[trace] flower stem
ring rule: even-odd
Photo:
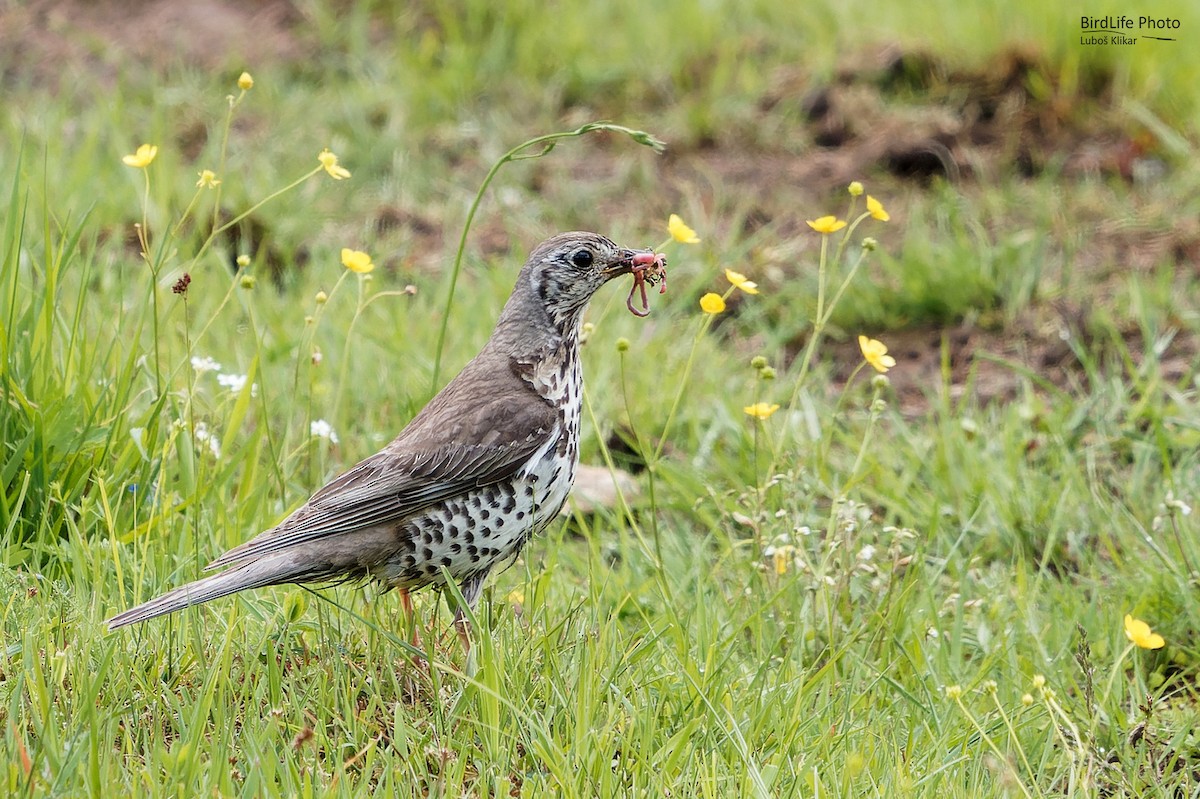
[[[439,388],[440,372],[450,315],[453,305],[458,278],[461,272],[468,233],[486,191],[501,168],[511,161],[534,159],[545,156],[553,150],[559,140],[578,137],[597,131],[606,131],[624,134],[634,139],[637,143],[649,146],[661,153],[665,145],[650,134],[614,124],[593,122],[571,131],[561,131],[529,139],[506,152],[492,165],[476,193],[469,208],[461,233],[450,278],[450,282],[437,340],[431,382],[431,394]],[[540,150],[536,152],[525,152],[539,146]]]

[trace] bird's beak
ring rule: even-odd
[[[651,250],[636,250],[626,249],[621,251],[621,258],[603,271],[604,276],[609,279],[631,273],[635,266],[644,266],[654,263],[658,256]]]

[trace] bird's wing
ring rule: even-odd
[[[549,403],[506,403],[497,396],[462,414],[451,423],[436,425],[424,423],[424,413],[384,450],[368,458],[327,484],[278,526],[233,549],[212,562],[209,569],[249,560],[295,545],[399,521],[437,503],[514,476],[540,448],[547,445],[556,434],[557,415]]]

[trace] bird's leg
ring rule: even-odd
[[[469,656],[471,651],[470,630],[470,625],[460,607],[455,613],[453,624],[458,637],[465,653]]]
[[[414,647],[421,648],[421,642],[419,637],[414,608],[411,597],[407,589],[403,588],[398,589],[402,612],[406,625],[411,629],[411,642]]]

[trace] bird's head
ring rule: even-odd
[[[587,232],[570,232],[557,235],[543,242],[533,250],[519,277],[514,298],[523,291],[528,292],[535,303],[542,308],[555,326],[565,332],[578,323],[587,304],[598,289],[614,278],[632,273],[635,268],[653,264],[659,257],[653,251],[632,249],[620,247],[607,237]]]

